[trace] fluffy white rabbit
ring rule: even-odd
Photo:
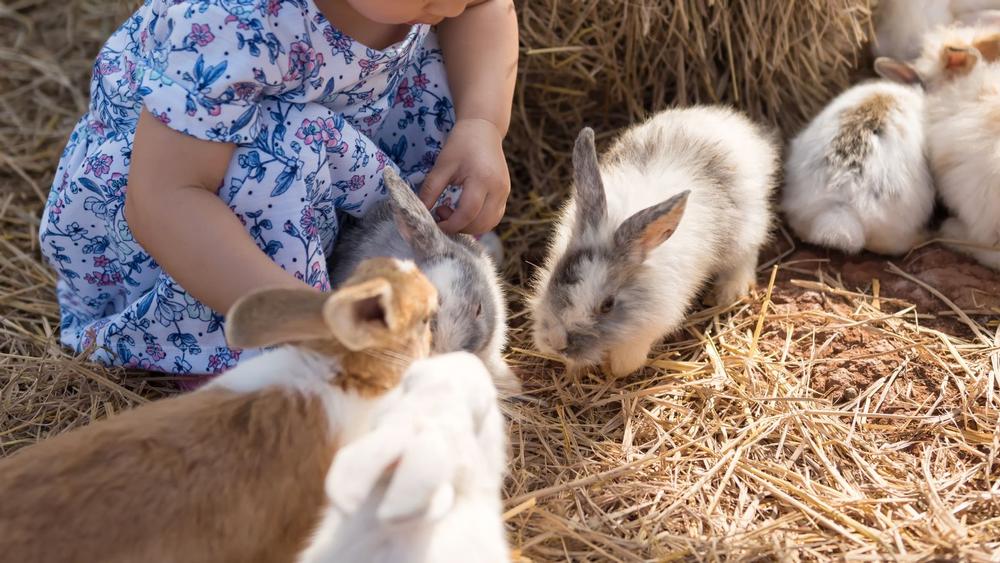
[[[927,165],[924,129],[924,93],[920,87],[879,80],[855,86],[834,99],[790,143],[785,164],[785,183],[782,194],[782,208],[793,231],[804,241],[853,253],[865,249],[884,254],[902,254],[924,239],[926,227],[934,208],[934,185]]]
[[[613,375],[627,374],[645,365],[651,345],[680,326],[699,292],[714,279],[716,301],[726,305],[746,295],[755,281],[759,250],[768,238],[772,225],[771,196],[775,186],[778,151],[773,136],[741,114],[728,108],[703,106],[662,111],[644,123],[625,130],[599,162],[594,145],[594,132],[585,128],[578,137],[573,155],[574,179],[572,195],[557,224],[546,261],[537,276],[532,303],[535,344],[540,350],[560,356],[571,363],[596,364],[606,360]]]
[[[954,245],[989,267],[1000,270],[1000,136],[1000,31],[995,26],[942,28],[928,35],[921,57],[912,64],[897,60],[879,59],[877,64],[882,74],[903,81],[923,83],[927,89],[926,108],[926,131],[930,166],[941,200],[953,215],[941,227],[940,237],[968,243]]]
[[[506,443],[504,422],[497,406],[497,395],[488,371],[480,360],[469,353],[455,352],[416,362],[405,374],[401,399],[385,403],[372,431],[339,451],[327,479],[331,503],[310,547],[302,554],[301,563],[331,563],[343,561],[363,561],[373,563],[504,563],[510,560],[502,520],[501,488],[506,464]]]

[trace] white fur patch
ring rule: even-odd
[[[417,269],[416,265],[413,261],[409,260],[395,260],[397,267],[400,271],[409,273]]]

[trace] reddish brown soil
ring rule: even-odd
[[[855,315],[853,300],[828,293],[803,288],[793,284],[792,280],[816,280],[822,277],[834,286],[836,279],[846,290],[872,294],[873,280],[878,279],[883,312],[891,313],[908,305],[891,301],[897,299],[916,305],[916,312],[930,317],[921,319],[920,324],[959,338],[970,339],[973,333],[952,311],[944,301],[916,283],[894,273],[887,265],[891,261],[903,271],[938,291],[978,323],[995,330],[1000,319],[1000,273],[984,267],[968,258],[937,245],[931,245],[904,257],[889,258],[868,254],[850,257],[815,247],[802,247],[785,259],[772,295],[773,311],[778,320],[788,314],[790,320],[771,323],[762,336],[762,345],[778,351],[784,348],[787,326],[792,325],[792,357],[807,358],[814,354],[821,361],[802,371],[800,377],[809,377],[810,387],[819,395],[838,405],[852,401],[880,379],[899,371],[885,398],[888,408],[900,401],[928,406],[944,391],[947,396],[949,386],[941,386],[947,372],[924,353],[906,345],[906,338],[914,335],[894,335],[891,326],[881,323],[859,326],[840,326],[862,318]],[[803,313],[814,313],[815,321],[805,322],[793,318]],[[883,392],[880,388],[875,394],[877,399]],[[828,318],[831,313],[842,320]]]

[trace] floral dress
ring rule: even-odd
[[[160,268],[135,240],[123,214],[134,131],[143,106],[165,125],[196,138],[233,143],[237,148],[218,193],[262,250],[285,269],[316,288],[330,289],[325,259],[337,235],[339,213],[361,215],[385,193],[380,179],[385,166],[393,167],[417,186],[432,166],[455,119],[440,50],[428,25],[414,25],[403,41],[382,51],[365,47],[334,28],[311,0],[148,0],[106,43],[94,64],[89,111],[76,126],[63,153],[42,220],[40,237],[43,253],[59,275],[57,294],[61,309],[61,339],[63,344],[99,362],[181,374],[208,374],[222,371],[255,353],[226,347],[223,316],[198,301]],[[458,198],[451,187],[444,198]]]

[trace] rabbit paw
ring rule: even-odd
[[[622,344],[610,350],[608,356],[608,368],[614,377],[624,377],[640,369],[646,365],[649,352],[649,346]]]

